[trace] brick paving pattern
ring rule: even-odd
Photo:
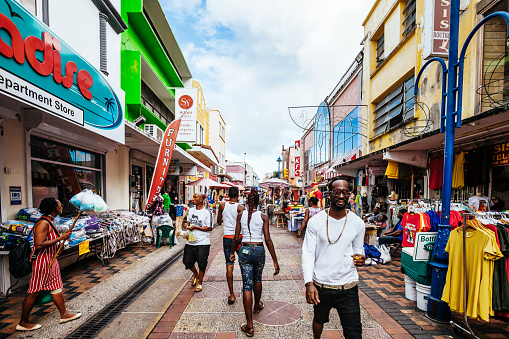
[[[100,283],[134,262],[141,259],[146,255],[154,251],[155,246],[151,245],[146,245],[142,246],[135,244],[117,252],[114,258],[109,259],[109,263],[104,267],[98,258],[92,257],[62,269],[63,290],[65,299],[70,300]],[[21,313],[21,307],[28,287],[26,286],[17,289],[6,299],[2,297],[2,301],[0,305],[0,339],[5,338],[16,332],[15,327],[19,320]],[[35,306],[30,317],[31,321],[37,322],[37,319],[51,312],[56,309],[53,302],[45,305]]]
[[[225,262],[221,237],[211,248],[208,269],[204,278],[203,291],[195,292],[189,282],[167,311],[153,330],[148,338],[244,338],[245,334],[240,331],[240,326],[246,322],[241,297],[242,281],[237,261],[234,272],[234,288],[237,299],[234,305],[227,305],[228,288],[226,283],[225,270]],[[270,254],[266,251],[266,262],[263,277],[263,286],[262,301],[272,301],[288,303],[299,309],[301,315],[289,325],[280,326],[268,325],[265,312],[270,312],[269,307],[258,315],[261,323],[257,323],[255,317],[255,338],[312,338],[312,329],[313,307],[305,302],[305,289],[301,267],[301,247],[300,240],[286,230],[271,227],[271,232],[281,270],[279,276],[273,276],[273,264]],[[363,333],[364,338],[391,338],[390,334],[378,324],[374,320],[367,310],[362,309]],[[325,325],[324,338],[342,338],[342,330],[337,312],[332,311],[329,323]],[[366,305],[371,310],[376,309],[382,311],[376,303]],[[289,306],[289,316],[293,317],[294,313]],[[405,331],[400,327],[395,330]],[[274,318],[274,322],[281,320]],[[361,301],[363,296],[361,292]]]

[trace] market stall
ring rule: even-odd
[[[148,217],[125,211],[109,211],[100,215],[81,215],[76,222],[70,238],[64,242],[63,249],[59,257],[60,267],[66,267],[91,255],[97,256],[104,264],[104,260],[114,257],[115,253],[130,244],[139,242],[143,240],[152,241],[152,233],[150,227],[150,221]],[[9,273],[9,263],[8,259],[9,251],[17,245],[21,238],[26,238],[32,243],[33,239],[30,232],[41,215],[38,209],[32,208],[28,209],[21,209],[14,220],[8,220],[0,226],[0,293],[5,294],[15,280]],[[63,232],[69,229],[74,221],[74,218],[56,217],[54,222],[58,231]],[[21,279],[19,285],[29,282]]]

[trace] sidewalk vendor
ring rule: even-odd
[[[403,235],[403,227],[401,226],[401,222],[405,213],[408,211],[402,207],[398,212],[397,214],[397,218],[399,219],[398,223],[394,227],[383,233],[381,235],[378,240],[380,246],[381,245],[400,244],[402,243]]]

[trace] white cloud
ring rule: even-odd
[[[330,92],[361,49],[360,42],[363,36],[362,23],[374,0],[320,0],[311,2],[302,0],[262,0],[258,1],[212,0],[202,3],[198,0],[161,0],[194,78],[201,83],[208,108],[219,108],[227,124],[227,160],[242,160],[245,151],[246,159],[260,176],[277,168],[276,160],[280,153],[282,144],[288,146],[301,137],[303,131],[293,124],[288,114],[288,106],[318,105]]]

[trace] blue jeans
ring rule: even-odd
[[[234,265],[234,262],[230,260],[231,248],[231,244],[232,246],[233,239],[229,238],[223,238],[223,249],[227,266],[230,265]],[[237,253],[238,255],[238,250]]]
[[[265,262],[265,250],[263,245],[254,246],[250,246],[242,245],[239,252],[239,263],[240,265],[243,283],[243,291],[252,291],[254,283],[262,283],[262,275]]]

